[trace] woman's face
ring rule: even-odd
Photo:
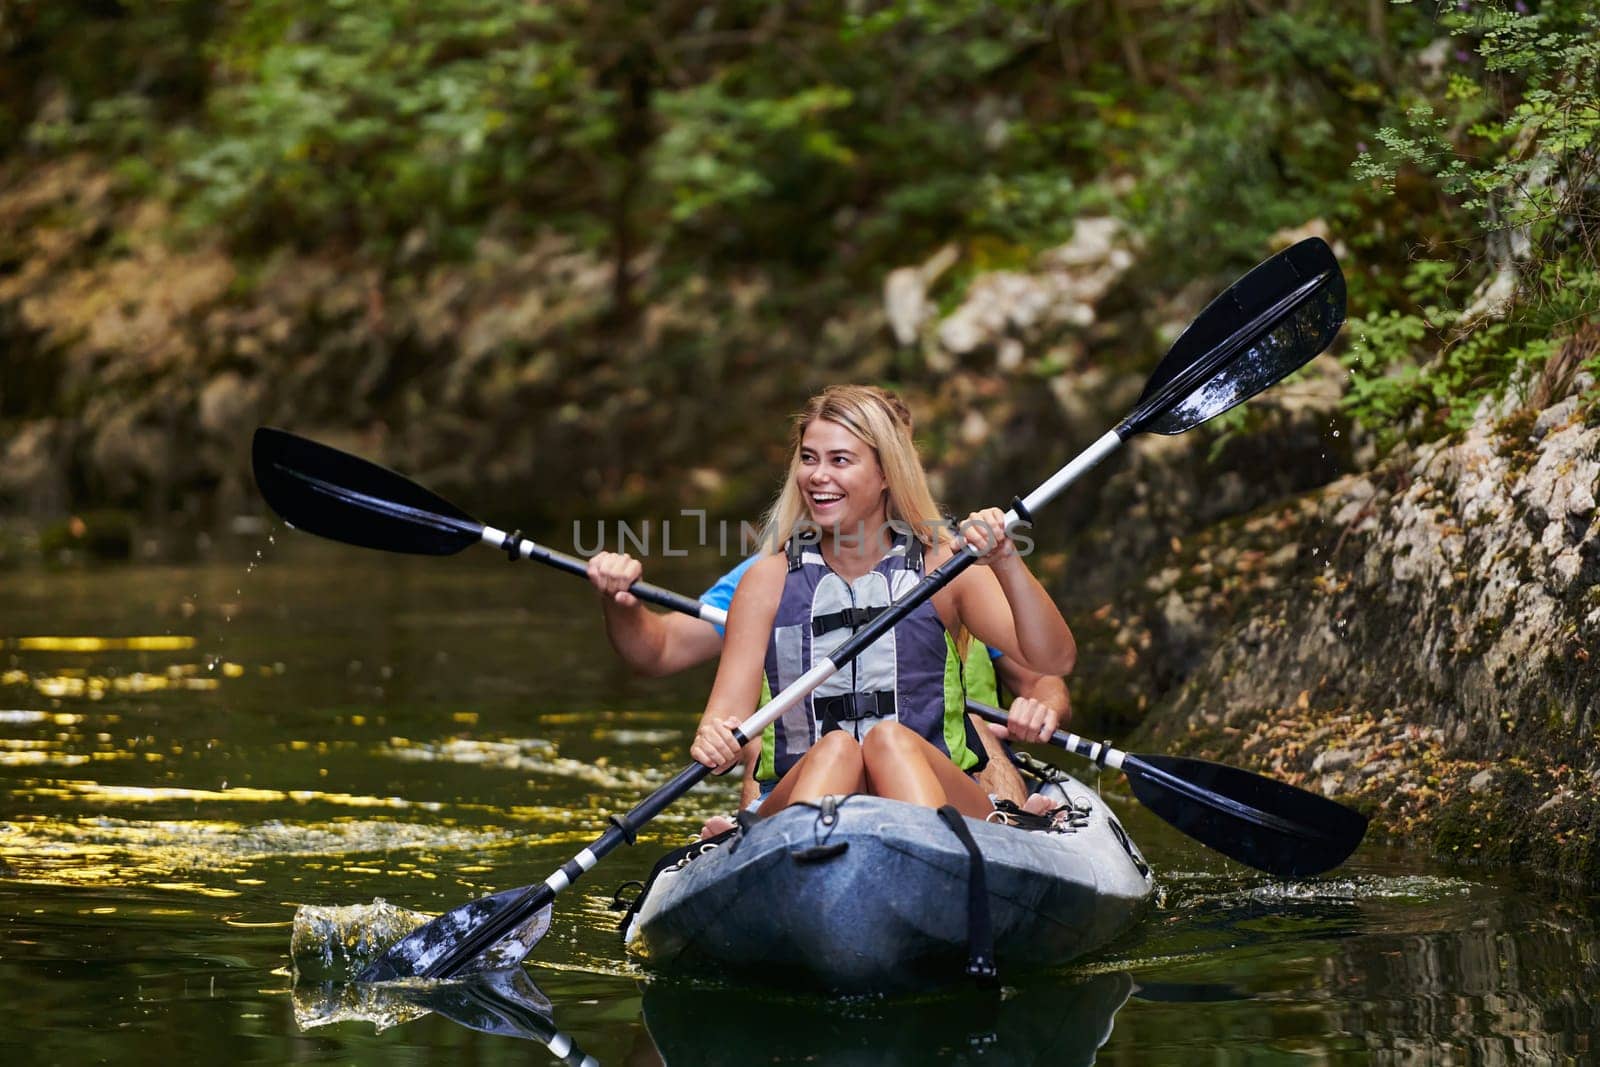
[[[848,429],[837,423],[819,418],[807,425],[801,440],[797,485],[804,499],[811,519],[824,528],[837,528],[852,536],[862,530],[870,534],[885,520],[884,495],[888,485],[874,450]]]

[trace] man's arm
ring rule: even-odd
[[[1009,711],[1012,724],[1008,728],[991,724],[989,729],[997,735],[1019,741],[1042,742],[1071,717],[1070,699],[1064,680],[1058,676],[1040,674],[1022,666],[1009,657],[1002,656],[993,661],[1000,682],[1013,696]]]
[[[718,655],[722,646],[722,637],[711,624],[685,615],[656,613],[640,607],[631,612],[615,610],[608,604],[605,611],[605,625],[608,638],[619,655],[633,670],[648,677],[663,677],[709,661]]]
[[[981,721],[972,716],[990,761],[978,778],[979,785],[992,795],[1022,805],[1027,794],[1026,784],[1011,763],[1001,743],[1002,738],[1035,742],[1047,736],[1070,717],[1070,701],[1064,681],[1059,677],[1040,674],[1021,666],[1011,657],[1002,656],[992,660],[995,671],[1004,687],[1013,697],[1009,711],[1012,726],[1006,727]]]
[[[588,577],[601,595],[605,629],[609,640],[616,652],[632,670],[650,677],[666,676],[710,660],[720,653],[723,637],[710,623],[678,613],[658,613],[650,610],[627,590],[642,575],[642,563],[625,554],[599,553],[588,562]]]

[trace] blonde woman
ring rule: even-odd
[[[742,579],[732,600],[722,660],[690,754],[699,762],[723,771],[742,755],[730,730],[755,709],[764,691],[778,693],[957,551],[975,551],[984,566],[967,569],[765,732],[757,776],[762,782],[762,814],[825,796],[863,792],[935,807],[948,803],[969,816],[984,818],[994,805],[968,773],[979,766],[981,749],[964,715],[956,637],[964,629],[1024,668],[1049,676],[1070,673],[1077,652],[1070,629],[1011,541],[997,507],[974,513],[952,531],[934,504],[905,419],[898,417],[893,396],[868,387],[838,386],[815,396],[795,418],[789,474],[765,522],[762,545],[770,550]]]

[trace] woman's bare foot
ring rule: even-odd
[[[737,824],[735,820],[727,816],[721,815],[716,815],[707,819],[700,830],[699,839],[704,840],[734,829]]]

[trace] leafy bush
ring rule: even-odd
[[[1380,148],[1360,154],[1351,170],[1357,178],[1392,194],[1407,179],[1424,181],[1435,197],[1433,245],[1453,258],[1416,263],[1386,307],[1369,309],[1346,363],[1359,372],[1347,399],[1351,411],[1365,422],[1382,428],[1407,415],[1422,414],[1427,425],[1447,430],[1461,427],[1482,398],[1531,379],[1562,337],[1600,311],[1595,265],[1600,233],[1600,16],[1588,3],[1557,0],[1529,13],[1525,7],[1464,3],[1440,17],[1440,27],[1453,35],[1460,60],[1476,60],[1425,92],[1401,94],[1404,115],[1376,132]]]

